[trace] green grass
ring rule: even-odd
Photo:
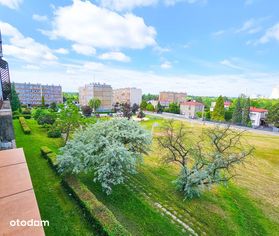
[[[131,191],[131,187],[124,185],[114,187],[112,195],[108,196],[102,192],[100,185],[93,182],[91,173],[79,175],[80,180],[111,210],[121,224],[133,235],[185,235],[177,225],[172,223],[169,217],[163,216],[140,193],[147,191],[153,200],[162,204],[170,211],[175,212],[192,228],[200,235],[239,235],[278,235],[279,229],[279,138],[274,136],[266,136],[247,132],[246,136],[249,141],[256,149],[254,156],[243,166],[238,166],[237,171],[239,177],[225,186],[213,187],[210,191],[204,192],[200,198],[184,201],[182,195],[177,192],[172,182],[176,177],[179,170],[176,166],[163,164],[160,160],[161,151],[154,141],[150,154],[144,158],[144,164],[139,168],[138,173],[126,182],[139,187],[140,191]],[[40,157],[40,146],[47,146],[56,151],[62,143],[62,139],[50,139],[46,137],[45,129],[39,128],[35,121],[29,120],[28,124],[32,130],[32,135],[24,135],[17,121],[15,121],[16,139],[18,147],[23,145],[26,156],[42,217],[50,220],[50,227],[46,229],[47,235],[86,235],[94,231],[83,218],[82,213],[75,203],[68,196],[60,186],[60,180],[49,167],[46,160]],[[160,124],[153,129],[154,135],[160,134],[160,128],[163,124],[163,120],[149,116],[150,120],[141,123],[145,128],[151,130],[154,123]],[[205,126],[196,124],[185,123],[187,127],[193,129],[194,134],[198,134]]]
[[[18,120],[14,120],[14,126],[16,137],[16,141],[17,147],[23,147],[25,154],[39,208],[40,210],[41,218],[50,222],[50,226],[45,228],[46,235],[98,235],[94,233],[93,226],[89,225],[84,217],[82,212],[78,206],[66,192],[65,192],[60,183],[60,177],[58,177],[50,167],[45,159],[40,156],[40,146],[47,146],[53,150],[56,151],[62,143],[62,139],[54,139],[48,138],[45,129],[39,127],[34,120],[25,120],[33,132],[29,135],[25,135],[21,128]]]

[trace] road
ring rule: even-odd
[[[190,122],[191,123],[203,124],[208,125],[214,125],[227,126],[227,124],[220,123],[209,121],[204,121],[197,119],[190,119],[185,117],[185,116],[177,114],[165,113],[161,113],[161,114],[145,111],[145,114],[159,117],[168,119],[172,119]],[[275,132],[258,129],[251,128],[247,127],[232,125],[230,126],[236,129],[245,130],[246,130],[250,132],[267,135],[278,136],[279,136],[279,132]]]

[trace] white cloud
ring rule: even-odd
[[[224,30],[220,30],[215,32],[214,33],[213,31],[212,36],[217,37],[218,37],[226,33],[226,31]]]
[[[28,64],[22,67],[28,70],[39,70],[40,68],[41,67],[34,65]]]
[[[269,96],[273,85],[279,83],[279,73],[261,73],[257,72],[232,74],[214,74],[210,75],[188,74],[173,76],[160,75],[150,72],[132,70],[115,68],[106,66],[100,63],[93,62],[79,63],[72,65],[59,66],[60,71],[51,69],[49,67],[45,70],[40,69],[39,71],[33,70],[28,71],[16,69],[11,70],[11,77],[16,82],[27,82],[51,84],[61,84],[63,91],[78,91],[78,86],[92,82],[98,82],[111,84],[113,88],[119,88],[125,86],[137,87],[142,88],[144,93],[157,93],[162,90],[179,91],[185,90],[189,94],[208,96],[216,96],[221,94],[228,96],[237,96],[241,93],[258,94]]]
[[[139,7],[143,7],[157,4],[158,2],[158,0],[120,0],[101,0],[101,6],[114,10],[119,11],[127,10],[131,10],[134,8]]]
[[[73,44],[72,47],[74,51],[80,54],[88,56],[93,55],[97,54],[96,53],[96,49],[91,46],[87,45],[79,44]]]
[[[37,42],[32,38],[23,36],[16,28],[9,24],[5,22],[0,22],[0,26],[3,35],[8,37],[9,38],[9,42],[8,44],[4,44],[3,47],[4,55],[12,56],[13,57],[26,61],[30,63],[38,63],[46,61],[50,62],[58,59],[53,53],[51,49],[47,47],[47,46]]]
[[[33,20],[41,22],[43,21],[47,21],[48,19],[49,18],[45,15],[43,15],[33,14],[32,17]]]
[[[100,59],[105,60],[113,60],[123,62],[130,62],[131,59],[128,56],[121,52],[107,52],[109,53],[104,53],[99,56]]]
[[[279,41],[279,23],[276,24],[267,30],[264,35],[260,38],[259,42],[263,44],[268,42],[273,39]]]
[[[258,19],[250,19],[244,22],[242,26],[234,31],[236,32],[234,33],[244,33],[253,34],[258,32],[262,30],[261,23],[264,19],[265,18],[262,18]]]
[[[164,62],[159,66],[163,69],[168,69],[172,68],[172,63],[168,61],[166,61]]]
[[[64,54],[64,55],[69,53],[70,52],[66,49],[64,48],[61,48],[54,50],[54,52],[60,54]]]
[[[74,0],[72,5],[61,7],[55,10],[54,14],[55,16],[52,23],[53,27],[51,32],[41,31],[53,39],[56,38],[63,38],[72,41],[77,44],[89,46],[96,48],[108,48],[113,50],[123,48],[141,49],[147,46],[152,46],[156,45],[155,37],[156,35],[156,30],[151,26],[146,25],[143,18],[134,15],[130,13],[122,15],[104,8],[95,5],[89,1]]]
[[[245,69],[243,67],[239,66],[230,60],[226,59],[225,59],[221,61],[220,62],[221,65],[234,69],[241,70]]]
[[[164,0],[165,5],[170,6],[172,6],[176,4],[177,3],[181,2],[185,2],[189,4],[193,4],[198,3],[204,5],[207,3],[207,0]]]
[[[0,0],[0,4],[8,7],[12,9],[18,9],[20,5],[23,1],[24,0]]]

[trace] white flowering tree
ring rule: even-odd
[[[109,195],[112,191],[112,186],[123,183],[125,177],[125,173],[136,173],[137,164],[142,161],[142,155],[147,153],[152,139],[151,134],[140,126],[137,122],[122,118],[118,118],[107,121],[99,122],[82,131],[77,131],[72,140],[68,141],[66,145],[60,149],[62,155],[58,155],[58,165],[60,173],[69,174],[77,174],[83,172],[93,172],[95,182],[100,182],[104,191]]]

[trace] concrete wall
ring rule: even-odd
[[[13,126],[12,113],[9,101],[4,101],[2,108],[0,110],[0,150],[7,149],[15,148],[15,138]]]

